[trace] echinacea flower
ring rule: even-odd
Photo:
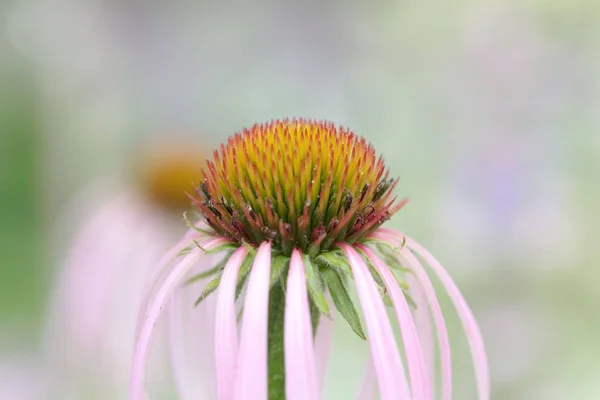
[[[204,153],[200,148],[172,144],[144,148],[136,157],[129,170],[125,169],[121,178],[109,177],[94,182],[65,208],[63,220],[64,230],[74,232],[66,242],[65,255],[60,264],[56,284],[53,289],[45,335],[45,347],[50,379],[49,398],[93,398],[124,398],[127,393],[139,303],[144,287],[144,279],[151,271],[153,261],[172,245],[185,230],[178,222],[181,214],[189,204],[185,190],[203,165]],[[167,393],[170,382],[169,369],[158,367],[152,375],[161,378],[157,385]],[[161,335],[163,365],[168,365],[167,330],[160,328],[165,332]]]
[[[139,400],[145,396],[145,372],[155,326],[165,306],[173,294],[188,289],[182,283],[191,267],[200,263],[204,271],[191,280],[210,279],[196,302],[201,303],[216,290],[214,356],[218,399],[319,399],[321,391],[331,322],[332,303],[355,332],[369,343],[371,357],[363,388],[362,398],[375,397],[375,381],[382,399],[432,399],[434,395],[434,367],[426,362],[423,348],[432,349],[431,332],[423,338],[415,326],[412,311],[432,317],[439,348],[442,399],[452,399],[452,367],[448,334],[436,293],[421,261],[425,261],[440,280],[454,304],[463,323],[474,361],[479,400],[490,398],[486,356],[478,326],[463,297],[443,267],[425,248],[404,234],[381,226],[406,203],[391,196],[398,180],[390,178],[382,157],[378,157],[371,145],[348,130],[330,123],[305,120],[277,121],[255,126],[233,136],[217,151],[201,173],[203,177],[192,199],[200,219],[184,239],[165,255],[150,283],[141,313],[130,384],[130,400]],[[386,304],[391,308],[399,326],[405,361],[395,339]],[[364,325],[347,291],[353,281],[364,317]],[[222,261],[214,265],[206,256],[223,254]],[[177,357],[174,367],[181,372]]]

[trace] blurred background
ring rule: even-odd
[[[152,184],[156,165],[184,168],[169,155],[181,150],[191,165],[239,128],[274,118],[299,116],[333,120],[368,138],[383,153],[393,173],[402,177],[397,193],[412,200],[390,223],[429,247],[456,279],[480,322],[489,353],[494,399],[600,399],[600,280],[598,243],[600,232],[600,3],[593,0],[419,2],[415,1],[375,2],[368,7],[329,1],[282,5],[255,3],[254,7],[203,6],[186,2],[89,0],[77,2],[20,0],[0,3],[0,399],[116,398],[91,386],[87,395],[46,390],[58,380],[85,380],[68,372],[59,379],[47,371],[49,339],[55,333],[51,316],[78,300],[77,283],[96,281],[92,273],[73,279],[75,288],[60,289],[72,246],[92,212],[118,198],[116,210],[130,212],[120,245],[165,250],[185,229],[178,207],[170,208],[169,190]],[[329,368],[326,398],[352,398],[368,351],[344,324],[336,324],[334,352]],[[453,333],[457,399],[475,398],[468,350],[449,302],[445,303]],[[152,232],[143,242],[137,233],[142,220]],[[113,253],[111,247],[89,257],[96,257]],[[70,289],[66,302],[56,296]]]

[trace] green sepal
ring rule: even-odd
[[[400,245],[395,245],[385,240],[383,240],[376,238],[372,238],[367,237],[363,239],[360,240],[360,242],[365,244],[366,245],[370,244],[374,244],[378,246],[384,246],[387,248],[391,249],[393,251],[397,251],[402,249],[407,246],[406,245],[406,236],[403,236],[403,237],[402,241]]]
[[[412,309],[416,309],[417,308],[417,304],[416,303],[412,298],[409,291],[410,289],[410,285],[395,273],[392,270],[392,273],[399,285],[401,290],[403,291],[405,297],[408,304]]]
[[[414,309],[413,310],[418,308],[417,304],[416,303],[412,298],[408,292],[409,291],[404,291],[404,294],[407,302],[410,308]]]
[[[249,273],[254,261],[255,254],[248,253],[241,266],[239,270],[236,287],[236,291],[235,298],[237,300],[242,291],[248,277]]]
[[[217,276],[208,283],[200,296],[196,301],[194,304],[195,306],[199,305],[202,301],[218,288],[222,275],[222,273],[218,273],[220,274]]]
[[[185,281],[184,286],[195,282],[209,277],[213,275],[223,269],[229,260],[233,252],[229,252],[221,262],[220,262],[214,267],[206,271],[200,273],[189,278]]]
[[[272,258],[270,278],[270,290],[277,282],[281,283],[284,292],[285,290],[284,284],[282,279],[280,279],[289,266],[290,258],[286,256],[282,255],[277,255]]]
[[[401,289],[408,304],[412,309],[416,309],[417,305],[410,295],[409,291],[409,287],[407,283],[401,280],[397,275],[392,272],[394,277],[399,285],[400,289]],[[379,288],[383,291],[382,294],[382,298],[385,304],[389,307],[393,307],[393,303],[390,296],[388,290]]]
[[[370,272],[373,278],[381,291],[384,293],[386,292],[386,287],[381,277],[377,271],[371,263],[369,259],[367,259],[367,264]]]
[[[325,267],[333,268],[344,275],[352,277],[352,272],[350,267],[344,255],[335,250],[322,253],[315,258],[315,262]]]
[[[402,265],[394,254],[398,248],[391,248],[384,244],[378,243],[377,247],[378,253],[379,251],[381,257],[385,264],[391,268],[404,272],[410,272],[410,270]]]
[[[195,227],[194,223],[188,218],[187,211],[183,213],[183,219],[185,222],[187,227],[201,233],[211,236],[215,236],[215,232],[214,231],[210,231],[199,228],[196,225]]]
[[[309,309],[311,318],[312,330],[313,338],[315,337],[319,322],[321,314],[320,312],[312,300],[309,300]]]
[[[359,316],[340,276],[338,272],[333,269],[323,269],[322,275],[328,288],[334,304],[336,308],[347,322],[355,333],[362,339],[366,339]]]
[[[200,245],[198,241],[194,239],[194,244],[202,251],[206,254],[213,254],[221,252],[227,250],[233,250],[238,248],[239,246],[238,244],[228,243],[218,246],[213,249],[206,249]]]
[[[325,286],[322,279],[317,265],[313,264],[308,256],[303,256],[303,260],[306,274],[306,280],[309,294],[312,300],[322,314],[330,318],[330,309],[325,294]]]
[[[289,257],[278,255],[273,257],[270,280],[270,289],[272,289],[274,285],[280,282],[282,290],[285,290],[284,285],[281,279],[283,273],[287,268],[289,264]],[[249,268],[244,268],[244,276],[242,277],[242,272],[240,268],[240,277],[238,280],[236,291],[236,301],[240,294],[248,276]],[[237,315],[237,322],[240,323],[243,313],[244,306],[242,306],[239,311]],[[251,255],[247,258],[252,258],[253,261],[253,256]],[[248,266],[252,265],[251,261]]]
[[[368,266],[369,270],[375,281],[381,294],[383,300],[386,306],[393,307],[393,303],[390,296],[386,286],[382,279],[380,275],[374,267],[371,261],[368,257],[364,257]],[[398,284],[401,290],[403,290],[409,304],[414,304],[414,302],[410,297],[407,292],[408,286],[405,281],[400,280],[396,273],[390,268],[392,275]],[[384,266],[389,266],[386,262]]]
[[[387,252],[388,251],[378,247],[385,265],[390,268],[392,275],[403,292],[409,306],[414,309],[416,308],[416,304],[409,293],[409,285],[399,277],[396,271],[404,273],[411,271],[404,267],[397,261],[395,257]],[[372,265],[370,259],[367,258],[367,264],[377,284],[382,295],[382,298],[385,304],[389,307],[394,307],[386,287],[379,274]],[[389,262],[387,261],[389,256]]]
[[[242,244],[248,251],[248,255],[249,254],[253,256],[256,254],[257,250],[256,248],[246,241],[244,240],[243,239]]]
[[[237,323],[240,323],[242,319],[244,309],[243,304],[240,308],[240,310],[238,311],[236,319]]]
[[[382,299],[384,303],[387,307],[389,307],[393,308],[393,303],[389,294],[390,293],[384,292],[386,293],[382,293]]]

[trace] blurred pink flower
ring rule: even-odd
[[[48,367],[52,376],[50,394],[54,399],[70,395],[80,398],[88,398],[91,393],[98,393],[101,398],[125,397],[127,389],[135,336],[136,321],[144,288],[144,284],[153,264],[183,231],[178,221],[183,210],[181,198],[185,198],[185,188],[192,185],[190,176],[197,177],[204,158],[201,152],[171,146],[148,150],[138,161],[134,174],[124,179],[107,179],[95,182],[66,207],[59,235],[70,237],[65,244],[67,251],[61,265],[52,294],[46,328],[45,343]],[[156,355],[161,366],[153,370],[152,379],[161,390],[169,393],[171,377],[164,365],[168,363],[169,352],[166,337],[168,326],[159,327],[162,345]]]

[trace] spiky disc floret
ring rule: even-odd
[[[354,243],[377,228],[402,206],[404,202],[396,203],[391,193],[398,180],[390,178],[382,157],[378,158],[372,145],[348,130],[328,122],[295,119],[291,120],[278,120],[254,126],[234,135],[214,153],[214,159],[208,162],[203,174],[205,178],[197,190],[199,198],[194,200],[209,225],[218,233],[228,238],[257,245],[266,240],[272,241],[274,247],[289,255],[295,246],[312,255],[331,248],[337,242]]]

